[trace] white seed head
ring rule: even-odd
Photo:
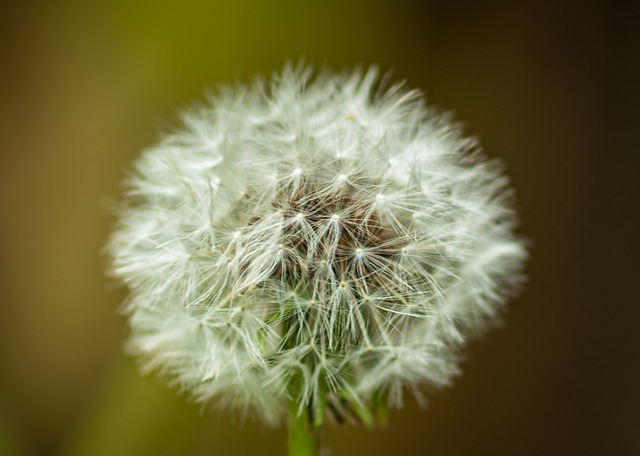
[[[463,343],[494,321],[507,297],[517,291],[526,250],[515,234],[509,183],[496,164],[483,160],[474,141],[466,138],[446,120],[425,107],[420,94],[396,86],[380,91],[377,71],[342,75],[322,74],[312,79],[309,69],[288,67],[268,85],[262,82],[221,92],[202,108],[184,114],[183,127],[138,159],[110,246],[113,273],[128,285],[131,294],[125,309],[132,329],[128,347],[196,397],[253,412],[268,422],[279,422],[296,378],[300,403],[311,406],[323,394],[348,394],[364,404],[376,397],[386,397],[392,406],[399,404],[404,387],[443,387],[458,371],[457,356]]]

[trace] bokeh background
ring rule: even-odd
[[[325,0],[216,1],[170,0],[92,2],[51,0],[1,3],[0,16],[0,455],[285,455],[285,433],[189,404],[155,377],[138,376],[134,361],[121,354],[127,326],[117,312],[125,291],[104,277],[105,259],[101,253],[113,221],[107,207],[118,197],[124,170],[146,145],[206,88],[277,71],[288,58],[339,69],[372,63],[394,71],[394,78],[425,90],[430,101],[444,110],[453,110],[471,134],[479,136],[488,155],[504,159],[517,191],[522,220],[521,232],[533,241],[527,291],[510,305],[505,326],[469,348],[463,375],[453,387],[434,396],[425,412],[410,399],[384,432],[330,426],[323,443],[330,455],[640,455],[638,384],[638,259],[632,252],[638,232],[638,109],[637,6],[608,1],[474,0],[425,1]]]

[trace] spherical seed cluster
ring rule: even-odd
[[[183,115],[183,127],[142,156],[128,185],[127,199],[110,246],[114,274],[127,284],[131,293],[126,308],[131,328],[130,348],[200,400],[214,399],[245,411],[252,410],[267,421],[277,423],[288,400],[295,400],[312,411],[326,404],[338,414],[350,404],[366,405],[381,399],[397,406],[404,388],[441,387],[457,372],[457,354],[466,340],[492,322],[505,299],[517,289],[526,252],[522,242],[512,234],[514,217],[509,207],[507,180],[496,166],[477,154],[475,141],[465,138],[445,119],[426,109],[418,93],[395,86],[385,91],[377,87],[377,71],[340,75],[324,74],[312,79],[307,68],[287,68],[269,84],[261,82],[219,93],[207,105]]]

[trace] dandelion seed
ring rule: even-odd
[[[499,166],[482,158],[474,141],[464,137],[447,119],[426,108],[419,93],[399,87],[379,88],[377,72],[312,76],[307,68],[287,68],[267,85],[261,82],[219,93],[206,107],[186,114],[182,128],[142,155],[128,184],[127,197],[110,244],[112,272],[128,286],[130,294],[125,310],[130,324],[129,348],[197,399],[251,412],[271,424],[281,421],[290,399],[313,415],[331,397],[357,411],[372,408],[383,397],[391,407],[400,405],[402,390],[445,387],[458,372],[458,355],[465,342],[494,322],[506,300],[517,291],[526,254],[523,242],[514,234],[515,216],[511,209],[511,190]]]

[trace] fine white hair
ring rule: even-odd
[[[450,120],[426,107],[420,93],[400,86],[383,87],[376,70],[339,74],[325,72],[315,76],[307,66],[288,66],[271,80],[220,90],[202,105],[183,114],[181,127],[142,155],[127,182],[125,202],[119,210],[119,223],[109,245],[113,274],[124,282],[131,292],[124,308],[130,323],[129,349],[144,359],[147,367],[167,374],[178,386],[203,402],[212,400],[277,424],[289,399],[311,408],[324,404],[322,397],[344,397],[364,406],[380,396],[390,405],[399,405],[405,388],[417,391],[445,386],[458,371],[458,355],[465,342],[495,322],[506,299],[518,291],[526,252],[524,242],[513,233],[512,191],[498,163],[484,159],[475,141],[463,136]]]

